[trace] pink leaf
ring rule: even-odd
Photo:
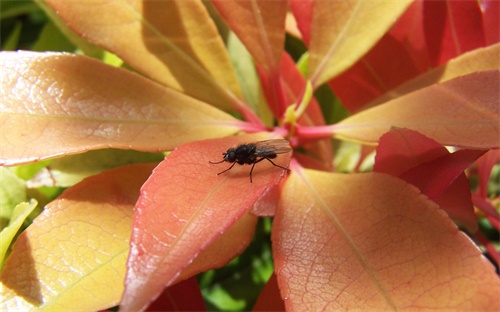
[[[174,283],[184,269],[204,250],[213,244],[219,236],[229,230],[254,204],[267,188],[279,182],[284,174],[283,170],[266,161],[257,164],[253,173],[253,184],[249,180],[250,166],[237,165],[231,170],[220,175],[216,174],[229,167],[229,163],[211,165],[208,161],[219,161],[226,150],[239,144],[258,141],[270,138],[269,134],[255,134],[238,136],[215,140],[200,141],[184,145],[174,150],[154,171],[150,178],[144,185],[138,202],[136,206],[126,282],[126,286],[121,305],[124,311],[133,311],[141,309],[160,294],[163,288]],[[234,255],[235,245],[229,250],[221,249],[219,254],[213,256],[228,262]],[[287,166],[291,153],[279,155],[273,162],[282,166]]]

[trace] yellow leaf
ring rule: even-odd
[[[14,208],[11,219],[8,226],[3,229],[0,233],[0,270],[2,269],[6,254],[9,246],[25,220],[33,211],[36,208],[37,204],[36,200],[33,200],[29,203],[25,202],[18,205]]]
[[[235,109],[235,98],[241,98],[238,83],[227,52],[214,24],[201,1],[186,0],[182,1],[109,1],[105,0],[73,1],[47,0],[49,4],[60,17],[75,32],[92,43],[116,54],[127,63],[157,81],[215,106],[226,109]]]
[[[151,172],[154,165],[145,164],[121,167],[87,179],[63,193],[60,198],[49,204],[28,229],[19,236],[0,276],[0,310],[5,311],[18,310],[27,311],[39,310],[70,311],[76,309],[86,311],[105,309],[118,304],[122,293],[130,238],[134,204],[139,194],[139,189]]]
[[[4,92],[0,104],[1,140],[0,163],[8,165],[18,164],[96,149],[111,147],[152,152],[170,150],[181,144],[196,140],[227,136],[239,131],[233,123],[236,119],[221,111],[176,91],[164,87],[127,70],[116,68],[83,56],[55,53],[7,52],[0,54],[0,89]]]
[[[308,75],[315,88],[341,73],[353,64],[373,46],[392,25],[395,21],[404,11],[412,1],[411,0],[389,1],[357,0],[333,1],[315,0],[313,6],[313,16],[311,28],[310,53]]]

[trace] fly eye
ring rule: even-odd
[[[227,153],[225,153],[224,160],[228,162],[234,162],[236,158],[236,154],[234,150],[233,149],[229,149]]]

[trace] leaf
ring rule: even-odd
[[[253,311],[285,311],[285,307],[283,301],[280,296],[280,290],[277,283],[277,279],[275,274],[273,274],[265,286],[252,310]]]
[[[21,53],[0,53],[0,63],[2,67],[0,84],[3,94],[0,104],[0,119],[2,123],[0,163],[6,165],[26,163],[68,154],[81,153],[88,150],[105,148],[109,147],[154,152],[171,149],[183,143],[199,139],[229,135],[238,131],[231,123],[234,118],[220,111],[180,93],[163,87],[129,71],[109,66],[87,57],[66,54],[21,52]]]
[[[160,162],[165,156],[161,153],[145,153],[129,150],[104,149],[100,150],[91,151],[81,154],[67,156],[53,160],[48,167],[43,169],[33,178],[28,183],[29,187],[50,186],[69,187],[83,180],[84,178],[95,175],[103,171],[129,164],[137,163]]]
[[[447,1],[415,1],[398,20],[390,32],[386,33],[382,38],[368,53],[349,69],[334,79],[330,83],[336,94],[351,111],[356,111],[369,102],[386,93],[384,97],[376,99],[376,103],[382,103],[390,99],[432,84],[474,72],[500,68],[498,46],[482,48],[484,41],[476,39],[483,38],[483,29],[477,1],[461,1],[464,5],[459,8],[455,8],[455,1],[448,2],[448,11],[456,15],[469,15],[463,11],[472,11],[469,16],[456,20],[456,23],[463,24],[457,37],[475,37],[470,40],[465,39],[466,46],[458,51],[453,46],[445,47],[453,51],[441,51],[448,55],[442,62],[441,66],[430,71],[428,69],[440,65],[430,63],[429,51],[434,49],[433,44],[426,42],[426,38],[439,36],[444,30],[440,31],[439,26],[443,26],[450,21],[445,14],[431,17],[433,10],[423,6],[440,6]],[[397,86],[419,75],[423,74],[411,82],[404,87]],[[467,27],[466,23],[477,23],[476,27]],[[423,30],[427,24],[433,25],[428,29]]]
[[[480,250],[430,201],[423,196],[413,187],[390,176],[373,173],[344,175],[305,170],[299,173],[292,173],[284,187],[280,204],[273,225],[272,237],[275,266],[282,297],[288,310],[394,310],[431,309],[496,310],[500,308],[497,298],[500,283],[492,265],[481,254]]]
[[[497,27],[499,19],[498,17],[500,13],[500,3],[495,0],[485,0],[480,2],[481,8],[484,13],[483,17],[484,21],[485,39],[488,45],[491,44],[496,43],[500,41],[500,29]]]
[[[486,151],[478,150],[460,150],[450,155],[447,149],[436,142],[414,131],[406,129],[393,129],[381,137],[377,150],[377,154],[375,160],[374,171],[386,173],[399,177],[419,188],[421,192],[434,201],[456,221],[463,226],[471,233],[476,232],[478,227],[473,205],[471,199],[470,188],[468,180],[464,173],[478,157]]]
[[[126,287],[120,307],[125,311],[136,311],[144,308],[168,286],[173,284],[184,269],[204,250],[211,246],[218,237],[224,233],[249,211],[266,189],[282,180],[283,170],[266,161],[257,164],[253,173],[253,183],[248,182],[250,166],[242,167],[238,165],[231,170],[221,175],[216,174],[230,167],[228,163],[218,165],[210,164],[209,161],[219,161],[226,150],[239,144],[258,141],[271,138],[269,134],[257,134],[194,142],[178,147],[156,168],[150,178],[143,186],[141,196],[136,205],[127,276],[125,283]],[[234,255],[234,246],[229,250],[222,250],[212,262],[229,261]],[[287,166],[291,154],[280,154],[274,161],[283,166]]]
[[[313,0],[289,0],[290,8],[294,16],[297,23],[297,26],[300,31],[303,40],[306,45],[309,45],[310,39],[311,24],[313,7]]]
[[[112,1],[96,0],[89,2],[46,0],[49,4],[73,31],[94,44],[114,53],[138,70],[159,82],[203,101],[224,109],[234,109],[240,93],[235,74],[221,38],[201,1]]]
[[[152,170],[152,164],[144,164],[121,167],[87,179],[66,191],[57,199],[46,207],[42,213],[25,232],[19,236],[0,276],[0,285],[1,293],[0,306],[2,310],[47,310],[73,310],[76,302],[80,310],[96,310],[108,308],[117,304],[123,290],[123,280],[125,276],[125,266],[128,253],[134,202],[137,200],[139,188]]]
[[[194,277],[165,289],[160,296],[146,311],[206,311],[206,310],[202,295],[196,279]]]
[[[37,205],[36,200],[32,200],[30,203],[24,202],[19,204],[13,209],[12,216],[10,220],[9,225],[1,230],[0,235],[0,270],[2,269],[6,256],[8,249],[14,238],[28,216],[33,212]]]
[[[500,66],[500,44],[496,44],[491,46],[474,50],[451,60],[446,64],[429,71],[411,80],[404,83],[368,104],[365,108],[372,107],[390,100],[410,93],[417,90],[439,83],[445,82],[458,77],[482,71],[497,70]]]
[[[402,83],[416,76],[420,73],[405,49],[404,42],[400,42],[394,39],[390,34],[386,34],[380,40],[369,52],[344,72],[330,81],[329,84],[332,89],[349,111],[354,112],[358,110],[372,100],[377,98]]]
[[[14,209],[19,203],[27,201],[27,189],[24,181],[19,178],[12,172],[9,169],[0,167],[0,230],[1,230],[8,225],[11,219],[12,215]]]
[[[264,94],[277,120],[281,119],[288,106],[297,104],[301,99],[307,82],[298,70],[296,65],[290,55],[284,52],[280,65],[280,77],[279,82],[282,89],[282,94],[276,89],[276,85],[269,75],[260,70],[259,73]],[[307,151],[327,170],[332,170],[332,160],[333,156],[331,142],[330,138],[325,139],[313,142],[304,146]],[[312,97],[304,114],[296,121],[300,124],[312,126],[324,125],[325,121],[318,103],[316,99]],[[280,95],[284,97],[284,102],[280,103],[277,99]]]
[[[472,0],[458,1],[448,0],[446,1],[425,1],[423,7],[423,21],[422,26],[425,38],[425,42],[430,61],[432,66],[444,64],[447,60],[466,52],[485,45],[482,15],[479,2]]]
[[[400,16],[411,2],[406,0],[394,2],[357,0],[339,1],[329,1],[315,0],[313,4],[313,14],[311,28],[311,37],[309,46],[310,54],[308,76],[315,88],[346,70],[371,48],[393,24],[395,19]]]
[[[451,154],[448,154],[433,160],[433,161],[422,164],[405,172],[401,176],[401,178],[408,182],[418,186],[421,191],[432,199],[438,198],[447,187],[461,174],[474,163],[474,161],[486,152],[482,150],[460,150]]]
[[[241,87],[245,102],[264,124],[271,126],[274,124],[274,120],[265,101],[262,100],[262,95],[259,77],[258,77],[253,59],[251,55],[243,44],[234,33],[230,32],[227,37],[227,48]]]
[[[376,143],[382,134],[386,132],[392,127],[409,128],[435,140],[441,144],[476,149],[487,149],[500,147],[498,139],[500,135],[498,87],[499,83],[499,70],[475,73],[456,78],[443,83],[431,86],[398,98],[384,104],[361,112],[345,119],[333,127],[335,134],[340,138],[371,143]]]
[[[274,72],[278,70],[285,40],[285,20],[287,9],[287,1],[279,0],[266,0],[262,1],[248,0],[239,1],[211,0],[214,6],[225,21],[241,40],[252,55],[256,63],[260,66],[268,73]]]

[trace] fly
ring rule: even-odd
[[[218,162],[214,162],[208,161],[212,164],[217,164],[225,162],[233,163],[228,169],[227,169],[216,174],[219,175],[232,169],[236,163],[243,165],[245,164],[252,165],[250,172],[250,183],[252,183],[252,173],[256,164],[264,160],[269,161],[273,166],[278,167],[286,171],[291,171],[287,168],[276,164],[270,159],[276,158],[278,154],[284,154],[292,151],[288,141],[284,139],[275,139],[271,140],[267,140],[253,143],[242,144],[234,148],[230,148],[224,153],[222,153],[223,159]]]

